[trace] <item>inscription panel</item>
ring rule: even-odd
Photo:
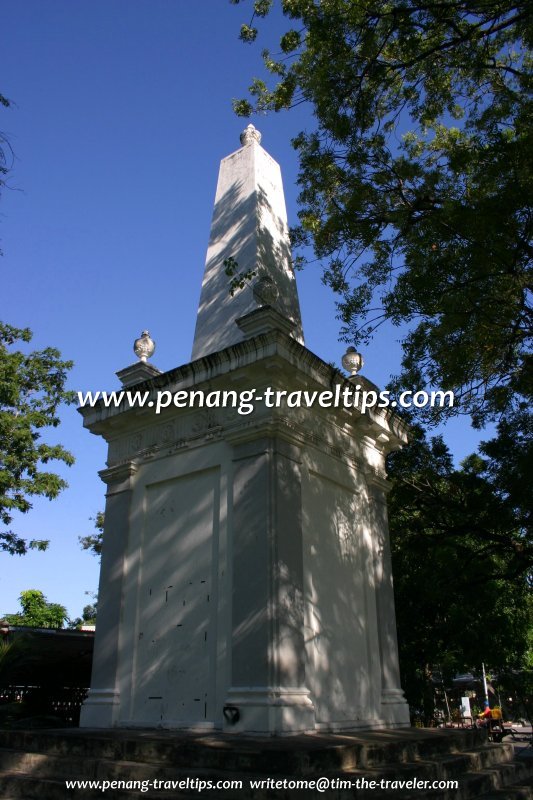
[[[308,657],[312,666],[309,684],[317,712],[317,722],[332,722],[355,721],[367,718],[371,697],[371,679],[367,638],[368,612],[365,586],[369,579],[369,560],[365,540],[360,494],[319,474],[310,471],[304,485],[304,572],[306,576],[306,645]]]
[[[212,575],[214,549],[217,545],[219,509],[219,469],[213,469],[149,486],[146,490],[141,575],[139,591],[139,626],[137,635],[134,680],[136,685],[134,716],[135,721],[153,725],[175,722],[193,724],[211,720],[214,712],[214,660],[210,656],[215,644],[216,598],[212,595],[216,589]]]

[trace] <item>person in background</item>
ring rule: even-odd
[[[476,716],[478,717],[477,723],[477,727],[484,727],[488,726],[488,721],[492,718],[492,714],[488,700],[484,700],[484,710]]]

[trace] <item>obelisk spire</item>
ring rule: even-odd
[[[249,125],[240,136],[242,147],[221,161],[192,354],[193,360],[242,341],[244,335],[235,321],[257,308],[261,297],[274,298],[269,302],[280,314],[294,323],[293,336],[303,344],[303,337],[299,304],[292,262],[280,167],[260,145],[261,135],[253,125]],[[262,280],[261,289],[265,286],[265,278],[274,283],[277,290],[267,294],[263,291],[257,291],[257,282]],[[238,279],[241,275],[242,289],[235,286]]]

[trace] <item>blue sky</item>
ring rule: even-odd
[[[158,345],[152,362],[164,371],[189,361],[219,162],[239,146],[239,134],[247,123],[234,117],[230,99],[244,96],[252,77],[261,73],[260,49],[272,45],[283,23],[276,15],[267,21],[260,43],[250,47],[237,41],[240,24],[248,21],[248,4],[234,6],[224,0],[57,0],[3,0],[0,92],[14,102],[10,110],[0,110],[0,126],[16,153],[8,190],[0,201],[0,222],[2,286],[1,318],[9,324],[34,330],[33,347],[54,346],[75,363],[68,386],[81,391],[118,388],[115,372],[133,362],[132,342],[147,327]],[[42,589],[49,601],[63,603],[73,617],[79,615],[98,585],[98,560],[80,549],[77,537],[93,531],[90,519],[104,506],[104,487],[96,472],[105,466],[106,444],[83,429],[80,416],[72,406],[63,411],[61,426],[50,436],[73,452],[77,464],[63,472],[70,486],[56,501],[35,500],[31,512],[16,519],[13,529],[21,536],[51,539],[49,551],[16,558],[0,554],[0,614],[17,611],[20,591],[31,588]],[[339,364],[346,345],[339,343],[333,296],[321,283],[317,264],[297,275],[306,345],[322,359]],[[308,109],[300,107],[293,112],[252,119],[263,135],[262,145],[281,164],[290,224],[296,222],[297,160],[289,139],[314,123]],[[382,386],[400,367],[399,331],[388,328],[364,351],[366,376]],[[479,438],[464,418],[448,426],[444,434],[458,460],[473,450]]]

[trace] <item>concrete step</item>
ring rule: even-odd
[[[533,788],[530,783],[530,785],[513,785],[490,793],[483,796],[482,800],[531,800],[533,797]]]
[[[57,778],[68,778],[75,776],[81,779],[96,779],[100,778],[119,779],[151,779],[157,775],[171,779],[179,778],[192,772],[204,772],[210,768],[207,764],[202,764],[200,769],[175,765],[156,765],[145,762],[103,759],[66,754],[60,755],[0,748],[0,771],[30,774],[35,776]],[[452,778],[467,771],[476,771],[501,763],[507,763],[512,756],[512,747],[488,746],[476,750],[459,753],[434,756],[432,760],[422,759],[409,762],[383,764],[378,770],[375,765],[363,771],[359,769],[358,774],[378,773],[384,777],[391,778],[400,771],[405,772],[413,771],[418,775],[430,779],[443,777]],[[230,758],[223,765],[224,772],[230,771]],[[265,774],[278,774],[269,768]],[[243,774],[239,763],[237,771]],[[254,776],[262,773],[253,772]]]
[[[111,731],[94,731],[73,729],[54,731],[0,731],[0,747],[20,751],[62,756],[116,760],[191,768],[221,769],[258,774],[297,774],[320,773],[329,770],[364,769],[380,765],[428,759],[441,755],[459,753],[477,748],[486,742],[486,731],[470,730],[461,731],[408,729],[401,731],[383,731],[354,735],[314,735],[279,738],[254,738],[215,733],[211,735],[168,732],[115,730]]]
[[[106,732],[50,731],[42,732],[0,731],[0,797],[30,800],[55,800],[69,797],[130,799],[163,797],[167,800],[190,800],[199,796],[198,789],[136,791],[134,782],[171,781],[193,779],[206,781],[241,780],[243,788],[238,790],[207,789],[204,796],[232,800],[254,800],[306,798],[345,800],[386,800],[427,796],[439,800],[471,800],[489,795],[500,800],[533,800],[529,788],[533,781],[533,759],[513,759],[513,747],[509,744],[484,744],[477,732],[464,732],[459,736],[437,731],[408,731],[350,736],[291,737],[286,739],[254,739],[219,735],[201,736],[149,731],[114,731]],[[459,789],[424,791],[398,787],[365,789],[357,788],[357,779],[376,780],[425,780],[433,782],[454,779],[459,782]],[[65,780],[123,781],[129,788],[67,790]],[[325,793],[318,790],[291,788],[291,782],[299,778],[313,779],[328,777],[333,788]],[[287,782],[278,789],[267,783],[267,778]],[[264,788],[252,788],[250,781],[265,779]],[[339,779],[352,782],[349,788],[333,782]]]

